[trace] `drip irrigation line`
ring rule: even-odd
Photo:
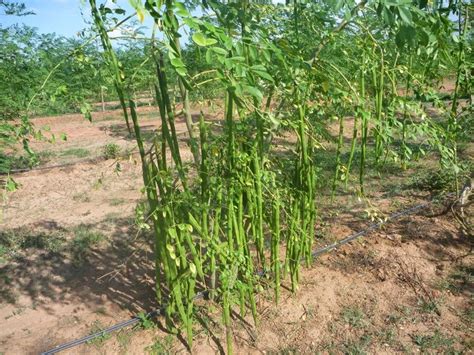
[[[114,325],[110,327],[84,337],[65,343],[56,347],[45,352],[41,353],[41,355],[52,355],[71,348],[87,343],[97,338],[99,338],[111,333],[122,329],[139,323],[143,318],[143,317],[136,316],[128,320],[123,321]],[[151,319],[165,314],[166,305],[162,305],[161,307],[148,313],[144,318]],[[209,290],[199,292],[195,295],[193,300],[197,300],[205,298],[209,294]]]
[[[325,253],[337,248],[350,242],[370,232],[379,228],[388,222],[396,219],[403,216],[411,214],[419,210],[427,207],[432,204],[436,200],[433,200],[426,203],[415,206],[392,214],[385,220],[372,224],[364,230],[360,231],[345,238],[341,240],[322,248],[315,250],[312,254],[313,257],[317,257]]]
[[[31,168],[16,169],[5,172],[0,172],[0,176],[3,175],[11,175],[46,170],[50,170],[52,169],[68,167],[80,164],[85,164],[96,163],[107,160],[106,158],[98,156],[98,157],[87,159],[77,160],[77,161],[61,164],[46,166],[39,166]],[[131,152],[130,156],[136,154],[136,152]],[[121,156],[118,158],[127,158],[128,156]],[[115,159],[115,162],[120,161],[117,159]]]
[[[420,204],[410,208],[391,214],[386,220],[371,224],[365,229],[349,236],[339,241],[313,251],[312,256],[315,258],[346,244],[375,230],[378,229],[389,222],[404,216],[412,214],[419,210],[424,209],[438,200],[434,199],[426,203]],[[136,316],[128,320],[116,324],[108,328],[73,341],[68,342],[40,354],[42,355],[52,355],[65,350],[81,345],[108,334],[139,323],[144,318],[142,317]],[[154,318],[164,314],[166,308],[166,304],[159,308],[150,312],[146,316],[146,318]],[[197,293],[192,300],[197,300],[206,298],[209,293],[209,290],[205,290]],[[263,271],[256,273],[260,276],[264,276],[264,272]],[[446,197],[452,196],[454,194],[448,194]]]
[[[44,355],[48,355],[55,354],[62,351],[72,348],[79,345],[84,344],[97,338],[102,337],[105,335],[132,325],[137,323],[141,320],[137,317],[119,323],[106,329],[82,338],[63,344],[40,354]],[[157,313],[155,311],[150,313]]]
[[[31,168],[16,169],[8,171],[9,172],[0,172],[0,175],[7,175],[20,174],[30,172],[46,170],[51,170],[51,169],[67,167],[72,166],[83,163],[95,163],[101,160],[100,158],[94,158],[92,159],[88,159],[76,161],[74,162],[55,165],[47,166],[42,166]]]

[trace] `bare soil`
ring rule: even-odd
[[[49,126],[55,134],[65,133],[68,140],[55,143],[35,142],[34,147],[50,158],[42,167],[74,163],[66,166],[26,172],[14,176],[21,189],[9,195],[4,203],[0,237],[19,246],[0,260],[0,353],[11,354],[37,353],[156,308],[153,296],[153,271],[151,238],[145,233],[137,233],[134,222],[136,204],[143,200],[141,168],[134,150],[133,138],[129,137],[118,110],[95,115],[93,124],[78,115],[38,118],[34,123],[39,127]],[[415,353],[471,353],[473,344],[473,271],[472,240],[462,234],[456,220],[448,213],[439,215],[443,205],[431,208],[388,224],[384,228],[315,260],[312,266],[302,268],[299,292],[293,294],[288,290],[290,285],[284,284],[280,305],[273,304],[272,290],[263,290],[258,297],[259,324],[255,326],[249,315],[240,316],[235,309],[233,328],[235,353]],[[189,351],[182,340],[166,332],[158,318],[158,325],[148,329],[129,328],[65,352],[71,354],[102,354],[185,353]],[[320,202],[322,212],[314,247],[319,247],[365,228],[371,222],[364,217],[367,205],[349,193],[341,193],[333,204],[323,197]],[[370,191],[372,207],[385,214],[426,201],[430,196],[425,192],[409,189],[404,183],[413,170],[397,174],[390,182],[375,179]],[[199,301],[192,353],[219,353],[225,350],[225,334],[218,307],[208,301]],[[141,107],[143,129],[149,133],[158,128],[158,120],[150,108]],[[120,159],[103,159],[103,147],[109,143],[119,144],[122,153]],[[177,131],[185,132],[184,121],[177,120]],[[190,159],[183,134],[183,147],[186,158]]]

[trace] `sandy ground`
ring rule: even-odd
[[[40,142],[34,144],[36,150],[54,152],[44,166],[75,162],[65,167],[26,172],[13,176],[22,188],[9,195],[3,207],[2,231],[23,236],[25,248],[13,258],[0,264],[0,354],[33,354],[85,335],[154,308],[152,284],[151,240],[144,234],[138,234],[134,227],[134,209],[143,198],[140,190],[142,185],[141,168],[118,112],[96,114],[96,119],[91,125],[79,115],[39,118],[34,123],[39,127],[50,126],[54,133],[66,133],[68,141],[51,144]],[[454,351],[471,353],[473,343],[472,272],[473,268],[472,241],[463,236],[451,215],[430,216],[443,208],[439,207],[415,216],[401,219],[368,236],[316,260],[313,266],[302,270],[300,289],[293,296],[285,283],[279,306],[272,304],[272,290],[264,290],[258,298],[259,323],[256,327],[249,315],[241,317],[235,309],[233,328],[235,353],[412,353],[416,352],[443,353]],[[149,329],[129,328],[66,352],[70,354],[100,354],[185,353],[189,351],[180,339],[166,333],[158,319],[158,326]],[[320,246],[366,227],[369,221],[363,219],[363,204],[344,193],[335,204],[342,209],[324,209],[315,245]],[[193,353],[219,353],[225,350],[225,334],[217,306],[203,300],[198,306]],[[429,199],[426,193],[385,195],[379,190],[372,202],[386,213]],[[75,250],[53,246],[68,244],[78,227],[99,233],[104,237],[88,251],[78,255]],[[102,158],[103,145],[112,142],[118,144],[125,153],[118,160]],[[141,108],[144,130],[151,132],[158,127],[150,108]],[[64,156],[60,153],[72,148],[81,148],[89,151],[86,157]],[[184,123],[178,119],[177,130],[185,132]],[[116,171],[117,161],[122,168]]]

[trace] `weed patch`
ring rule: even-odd
[[[120,156],[121,150],[120,146],[114,143],[108,143],[102,148],[102,152],[103,156],[106,160],[112,159],[116,159]]]
[[[61,152],[61,156],[64,157],[73,157],[82,158],[86,157],[90,155],[90,151],[84,148],[70,148]]]
[[[24,230],[14,230],[10,231],[0,232],[0,264],[19,257],[24,254],[26,250],[31,249],[42,250],[55,253],[60,252],[63,248],[66,242],[65,234],[59,232],[51,233],[40,232],[34,233],[32,231]]]
[[[91,250],[91,248],[95,247],[106,239],[104,235],[100,232],[94,231],[85,226],[78,226],[74,231],[74,238],[71,245],[71,250],[73,258],[73,262],[77,265],[81,265],[86,261],[87,257]]]
[[[344,322],[355,328],[362,328],[366,326],[367,325],[366,316],[364,312],[359,308],[355,307],[345,307],[341,312],[342,320],[343,318]]]
[[[432,334],[418,335],[413,335],[412,337],[414,344],[418,346],[422,351],[433,350],[446,352],[451,350],[453,343],[454,345],[454,341],[452,338],[448,337],[442,333],[438,329]]]

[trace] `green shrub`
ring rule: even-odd
[[[116,159],[120,156],[121,150],[120,146],[114,143],[109,143],[105,145],[102,150],[103,152],[103,156],[106,160],[111,159]]]

